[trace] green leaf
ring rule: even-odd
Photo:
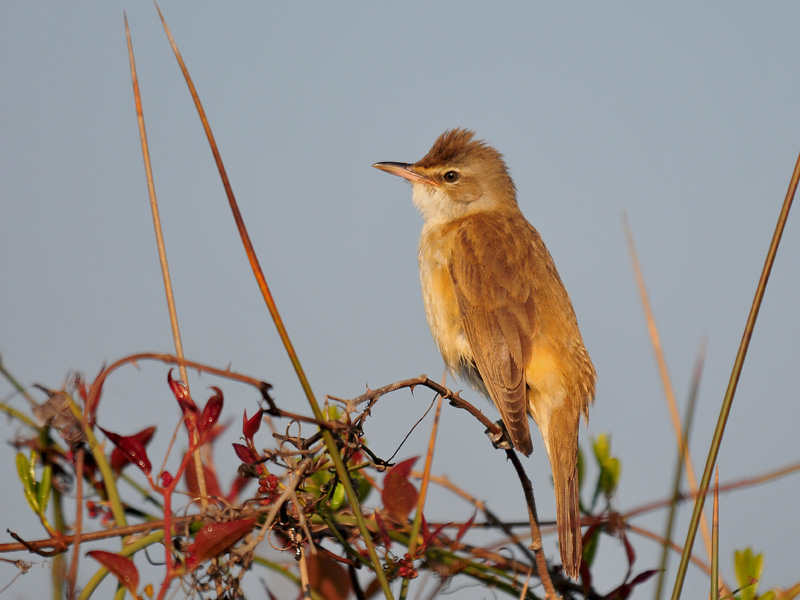
[[[592,529],[592,534],[586,542],[584,543],[582,552],[583,556],[583,560],[587,566],[591,567],[592,564],[596,555],[599,544],[601,529],[598,527]]]
[[[27,457],[22,453],[18,452],[16,456],[16,464],[19,477],[20,480],[26,488],[32,486],[31,478],[29,472],[29,465]]]
[[[339,509],[342,505],[344,500],[345,494],[344,487],[341,483],[337,482],[332,492],[329,497],[329,501],[331,509],[335,511]]]
[[[353,477],[352,479],[356,484],[356,494],[358,502],[360,503],[364,502],[369,495],[373,488],[369,481],[365,478],[361,477]]]
[[[756,598],[758,585],[763,569],[763,554],[754,554],[751,548],[747,547],[744,551],[734,551],[734,564],[736,577],[740,588],[740,593],[739,598],[742,600],[753,600]]]
[[[592,446],[594,455],[600,469],[591,506],[594,507],[601,493],[609,499],[614,493],[618,485],[621,474],[621,461],[617,458],[612,456],[611,451],[611,441],[609,436],[602,434],[592,441]]]
[[[324,416],[326,420],[331,421],[337,421],[343,412],[338,407],[333,405],[328,405],[324,410]]]
[[[37,487],[37,503],[39,508],[38,512],[40,515],[44,515],[49,501],[50,494],[52,487],[52,465],[49,464],[44,467],[42,474],[42,478]]]
[[[35,483],[36,479],[35,467],[38,459],[38,455],[35,450],[31,450],[31,453],[29,465],[29,472],[30,480]]]
[[[612,496],[618,484],[621,472],[621,464],[618,458],[612,456],[603,466],[600,476],[600,481],[602,492],[607,496]]]
[[[38,514],[40,513],[37,498],[35,491],[35,479],[31,472],[32,470],[31,466],[34,461],[29,462],[26,456],[22,452],[16,454],[16,464],[19,477],[23,485],[23,488],[27,502],[33,511]],[[32,453],[34,458],[36,453]]]
[[[593,440],[593,449],[598,465],[602,466],[610,457],[610,438],[605,434],[600,434],[597,438]]]

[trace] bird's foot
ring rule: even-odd
[[[513,448],[513,444],[511,442],[505,426],[502,420],[496,421],[496,425],[500,430],[499,434],[488,427],[485,431],[493,446],[498,449],[509,450]]]

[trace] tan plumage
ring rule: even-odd
[[[415,164],[377,162],[376,167],[412,181],[413,200],[425,219],[419,247],[420,276],[427,317],[435,340],[449,369],[491,398],[498,409],[516,449],[527,455],[533,451],[527,415],[531,414],[540,429],[551,464],[556,495],[559,542],[564,571],[577,579],[582,555],[577,472],[577,449],[580,414],[588,420],[588,406],[594,399],[595,370],[583,343],[572,306],[552,259],[537,231],[526,221],[517,204],[515,189],[501,155],[487,144],[473,139],[473,132],[457,128],[442,134],[426,156]]]

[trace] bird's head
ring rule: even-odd
[[[482,141],[473,139],[474,132],[463,129],[452,129],[441,135],[425,157],[413,164],[393,162],[375,163],[374,167],[409,180],[413,188],[412,199],[428,224],[444,223],[477,212],[493,210],[518,210],[514,185],[501,154]]]

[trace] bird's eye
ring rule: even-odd
[[[449,183],[454,183],[459,180],[460,174],[456,171],[447,171],[443,176],[444,181],[448,182]]]

